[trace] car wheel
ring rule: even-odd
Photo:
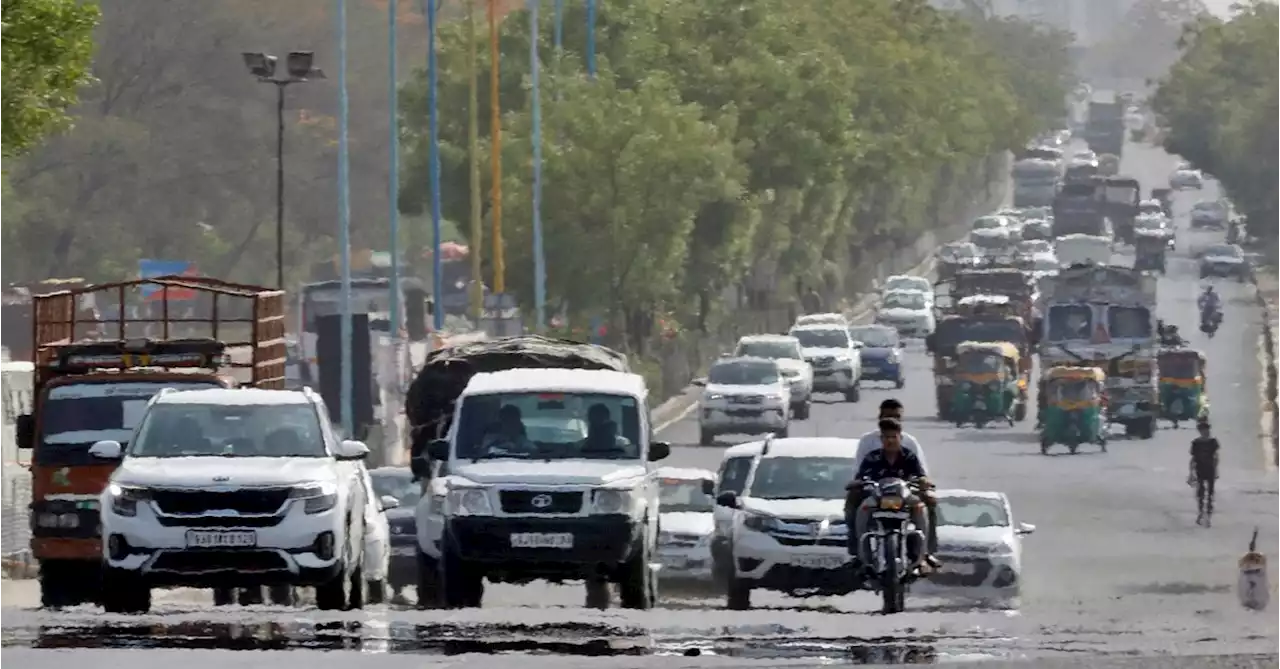
[[[269,602],[274,605],[287,606],[294,606],[296,599],[296,593],[294,587],[287,585],[275,585],[267,588]]]
[[[715,439],[715,434],[705,429],[700,428],[699,446],[710,446],[714,445]]]
[[[900,374],[895,380],[895,388],[900,389],[904,388],[905,384],[905,379]]]
[[[336,574],[330,580],[315,587],[316,606],[319,610],[344,610],[349,600],[349,592],[350,580],[345,563],[340,563]]]
[[[484,591],[483,574],[467,565],[447,544],[439,561],[440,571],[438,578],[441,584],[442,602],[446,608],[479,608],[482,604]]]
[[[789,435],[789,424],[774,432],[774,435],[778,438],[787,438]]]
[[[810,414],[811,401],[807,399],[803,402],[792,406],[793,418],[797,420],[806,420],[809,418]]]
[[[748,580],[739,578],[735,576],[730,581],[728,585],[727,599],[726,603],[729,610],[740,611],[751,610],[751,586]]]
[[[103,584],[101,596],[102,606],[105,612],[117,614],[145,614],[149,612],[152,602],[150,587],[133,572],[117,569],[107,569],[103,575]]]
[[[608,581],[601,579],[590,579],[586,581],[586,588],[585,607],[590,609],[605,610],[609,608],[612,599]]]
[[[386,585],[384,581],[380,580],[367,580],[365,583],[365,595],[368,604],[383,604],[386,600]]]
[[[653,581],[655,576],[650,566],[650,552],[647,543],[637,551],[621,566],[618,580],[619,588],[619,598],[622,607],[627,609],[646,610],[653,608],[656,604]]]
[[[362,565],[358,565],[349,577],[350,584],[347,605],[347,610],[358,610],[363,608],[365,603],[365,583]]]
[[[417,582],[416,586],[417,598],[417,608],[421,609],[434,608],[439,602],[440,595],[439,582],[439,566],[437,560],[418,550],[417,555]]]

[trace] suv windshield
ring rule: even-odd
[[[772,457],[763,459],[758,464],[750,485],[748,496],[765,499],[843,499],[846,494],[846,486],[854,477],[857,472],[855,457]]]
[[[328,455],[317,411],[311,404],[283,404],[239,405],[164,403],[153,405],[141,424],[135,441],[130,445],[129,454],[134,457],[192,457],[209,456],[232,457],[324,457]]]
[[[975,220],[972,225],[972,230],[998,229],[1003,227],[1003,222],[999,219],[995,217],[982,217]]]
[[[1000,527],[1009,525],[1009,517],[1003,505],[996,499],[977,497],[955,497],[945,496],[938,499],[937,516],[939,525],[966,527]]]
[[[411,508],[416,505],[421,496],[421,485],[414,481],[411,471],[398,469],[396,470],[371,471],[370,476],[376,497],[388,495],[398,500],[401,508]]]
[[[888,309],[899,309],[922,310],[926,308],[926,303],[923,294],[916,292],[894,292],[886,295],[881,306]]]
[[[710,513],[714,511],[714,501],[711,496],[704,493],[701,480],[665,478],[661,480],[659,492],[660,498],[659,507],[662,513],[681,512],[691,512]]]
[[[778,383],[778,369],[776,364],[772,363],[748,361],[733,361],[713,365],[709,371],[708,383],[723,385],[769,385]]]
[[[498,458],[560,459],[575,458],[600,459],[636,459],[640,457],[640,418],[637,400],[631,396],[607,394],[546,392],[517,392],[467,396],[462,403],[456,437],[457,457],[465,459]]]
[[[736,353],[737,356],[773,359],[803,359],[797,342],[773,340],[747,340],[739,343]]]
[[[850,333],[852,338],[867,347],[878,348],[889,348],[896,347],[899,343],[899,338],[896,330],[883,327],[868,326],[851,329]]]
[[[803,348],[846,348],[849,344],[849,335],[846,329],[805,329],[803,330],[793,330],[790,335],[796,337]]]

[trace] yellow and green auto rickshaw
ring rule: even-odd
[[[1106,453],[1107,429],[1105,403],[1105,372],[1096,367],[1058,366],[1046,370],[1042,387],[1045,398],[1040,435],[1041,454],[1047,454],[1052,444],[1066,445],[1072,455],[1076,453],[1080,445],[1086,443],[1096,443]]]
[[[1209,406],[1207,395],[1205,371],[1206,359],[1202,351],[1180,348],[1162,351],[1158,354],[1160,417],[1173,423],[1175,430],[1181,421],[1195,421],[1207,417]]]
[[[980,428],[993,421],[1007,420],[1010,426],[1026,417],[1026,384],[1020,373],[1020,356],[1017,347],[1008,342],[969,342],[958,344],[954,374],[954,393],[951,406],[951,418],[958,427],[970,422]]]

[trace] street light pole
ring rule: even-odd
[[[276,260],[277,288],[284,289],[284,170],[284,110],[285,90],[290,84],[307,82],[312,79],[325,79],[323,71],[312,66],[314,53],[307,51],[290,52],[286,59],[287,71],[285,76],[275,77],[277,57],[260,52],[244,52],[242,56],[248,71],[262,83],[274,84],[277,90],[276,195]]]

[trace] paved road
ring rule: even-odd
[[[1184,482],[1190,430],[1163,429],[1151,441],[1114,440],[1108,454],[1040,456],[1030,421],[1012,428],[960,429],[935,421],[929,359],[918,346],[908,356],[906,389],[868,391],[859,404],[834,403],[815,405],[811,419],[793,426],[792,435],[854,436],[870,428],[878,401],[893,395],[907,403],[907,429],[925,445],[935,476],[943,487],[1001,490],[1010,495],[1017,517],[1039,528],[1024,544],[1024,595],[1017,611],[974,610],[913,596],[905,613],[889,617],[872,615],[877,602],[868,594],[800,601],[760,594],[755,612],[727,612],[718,600],[670,597],[661,611],[583,611],[580,586],[490,586],[484,610],[424,612],[380,609],[346,616],[265,608],[212,612],[201,595],[168,594],[140,627],[84,609],[54,614],[33,610],[29,585],[6,584],[3,635],[5,659],[18,658],[32,667],[54,661],[46,654],[15,651],[13,647],[172,647],[297,649],[288,659],[274,654],[273,666],[312,664],[313,648],[432,654],[534,652],[564,655],[628,655],[622,662],[594,659],[591,666],[637,666],[637,655],[675,655],[662,666],[807,665],[824,658],[859,663],[928,663],[952,660],[1087,657],[1086,666],[1144,666],[1122,655],[1211,655],[1183,666],[1276,666],[1277,620],[1271,613],[1246,613],[1234,600],[1235,563],[1255,526],[1262,530],[1262,546],[1277,546],[1277,488],[1274,472],[1265,472],[1259,439],[1257,338],[1260,329],[1250,287],[1224,283],[1225,325],[1213,341],[1193,336],[1193,344],[1208,352],[1210,390],[1217,433],[1224,445],[1217,515],[1213,529],[1196,527],[1193,495]],[[1191,258],[1179,257],[1160,286],[1160,315],[1190,334],[1196,331],[1195,299],[1199,286]],[[696,423],[686,418],[660,435],[677,446],[667,464],[716,468],[722,449],[696,447]],[[1163,184],[1175,161],[1154,148],[1127,146],[1124,169],[1145,185]],[[1211,185],[1202,193],[1179,194],[1180,255],[1215,238],[1185,231],[1185,212],[1197,198],[1215,196]],[[498,657],[461,655],[462,663],[498,667]],[[86,661],[111,661],[103,654]],[[1260,660],[1242,655],[1268,654]]]

